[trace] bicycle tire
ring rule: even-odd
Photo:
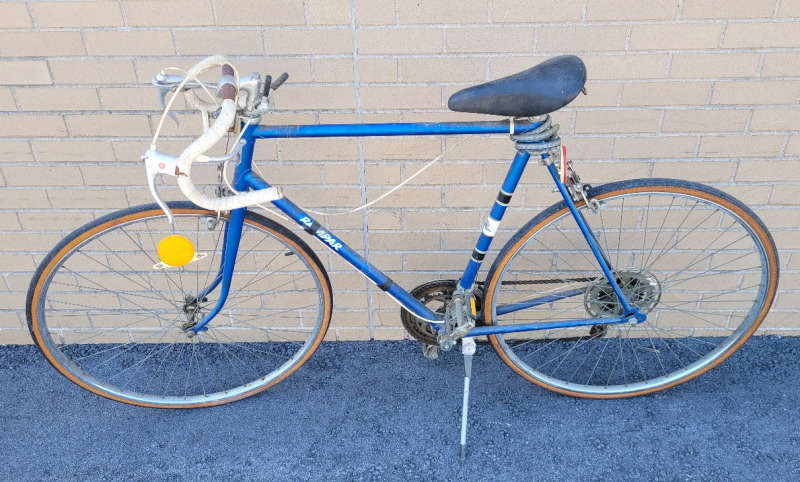
[[[225,307],[206,326],[207,330],[190,337],[186,329],[216,304],[219,287],[198,301],[198,293],[212,281],[219,271],[227,217],[186,202],[170,202],[176,225],[171,228],[162,210],[155,204],[134,207],[103,216],[68,235],[44,258],[31,281],[26,304],[28,325],[35,343],[58,371],[80,386],[102,396],[134,405],[165,408],[190,408],[217,405],[245,398],[277,384],[298,369],[312,355],[326,334],[332,311],[332,293],[328,275],[316,254],[290,230],[252,211],[246,214],[233,280]],[[166,234],[182,234],[192,241],[198,252],[196,260],[180,268],[157,268],[156,243]]]
[[[759,327],[774,300],[778,282],[778,254],[769,231],[752,210],[724,192],[694,182],[666,179],[640,179],[613,183],[589,189],[588,197],[602,201],[603,209],[594,214],[583,200],[577,204],[609,261],[616,280],[632,303],[648,315],[642,324],[603,324],[488,336],[492,345],[504,362],[524,378],[540,386],[567,395],[591,398],[616,398],[648,394],[683,383],[713,368],[740,347]],[[488,272],[485,293],[485,321],[488,326],[618,316],[623,310],[563,200],[542,212],[522,227],[502,249]],[[528,301],[525,310],[511,311],[510,304]],[[538,297],[542,304],[529,306]]]

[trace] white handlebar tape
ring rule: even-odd
[[[199,98],[196,93],[192,90],[187,90],[184,94],[185,99],[191,107],[197,110],[206,111],[211,111],[215,110],[218,106],[211,102],[208,102]]]
[[[177,167],[181,174],[178,175],[178,185],[186,197],[197,205],[207,209],[218,211],[227,211],[280,199],[283,195],[280,189],[276,187],[237,194],[233,196],[219,198],[206,195],[195,186],[191,179],[191,167],[196,158],[202,155],[207,151],[223,137],[236,119],[236,104],[231,100],[223,100],[220,116],[206,132],[193,142],[182,152],[177,161]]]

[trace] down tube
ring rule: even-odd
[[[272,202],[277,208],[290,217],[308,233],[314,236],[327,247],[343,258],[351,265],[417,317],[432,323],[441,323],[441,319],[432,311],[391,280],[388,276],[371,264],[332,233],[325,229],[315,220],[287,198],[282,198]],[[253,189],[265,189],[271,187],[268,183],[253,173],[249,172],[244,175],[245,182]]]

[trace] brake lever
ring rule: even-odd
[[[148,180],[148,186],[153,197],[157,203],[167,215],[170,224],[174,226],[174,216],[167,205],[157,192],[157,188],[155,182],[158,174],[165,174],[173,177],[186,176],[178,168],[177,163],[178,157],[167,155],[156,150],[155,146],[151,146],[141,158],[145,163]],[[231,152],[223,156],[210,156],[200,155],[193,161],[202,163],[209,162],[225,162],[231,160],[241,153],[242,148],[246,145],[245,139],[240,139],[231,151]]]
[[[166,101],[165,103],[166,95],[173,89],[170,87],[158,87],[159,95],[159,99],[162,110],[166,110]],[[175,122],[176,127],[180,126],[177,116],[172,112],[168,112],[168,116]]]
[[[178,86],[184,81],[185,77],[180,75],[176,75],[166,74],[163,70],[153,77],[151,83],[158,88],[159,99],[162,109],[166,110],[166,96],[171,91],[177,91]],[[184,84],[181,91],[187,91],[194,88],[203,87],[211,89],[216,89],[215,85],[193,81],[189,81]],[[175,123],[176,127],[179,126],[179,121],[175,113],[169,112],[168,115]]]
[[[141,158],[145,163],[149,189],[154,199],[164,212],[168,218],[169,224],[174,226],[174,216],[170,209],[158,193],[155,184],[156,178],[159,173],[165,174],[176,177],[184,174],[179,172],[177,165],[177,158],[158,152],[155,148],[155,146],[151,146]]]

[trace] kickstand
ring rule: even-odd
[[[460,457],[463,462],[466,458],[466,441],[469,399],[469,390],[472,366],[472,359],[476,349],[476,345],[473,338],[462,338],[462,352],[464,356],[464,361],[465,373],[462,410],[461,429],[461,440]]]

